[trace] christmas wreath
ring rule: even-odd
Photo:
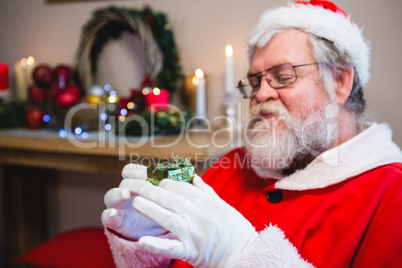
[[[179,62],[178,52],[171,29],[165,14],[160,12],[154,13],[150,7],[146,7],[142,10],[123,8],[111,7],[99,9],[94,12],[92,18],[84,25],[80,43],[78,50],[78,59],[77,68],[82,80],[82,87],[86,90],[90,88],[96,75],[98,58],[104,46],[111,38],[118,39],[124,31],[129,31],[137,35],[141,42],[144,48],[146,63],[145,77],[150,77],[154,86],[165,89],[171,92],[175,90],[178,80],[181,76],[182,72]]]

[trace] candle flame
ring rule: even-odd
[[[153,94],[156,95],[160,95],[161,93],[160,89],[156,87],[153,89]]]
[[[26,61],[27,64],[29,65],[33,65],[35,61],[34,57],[30,56],[29,56]]]
[[[193,85],[198,85],[199,81],[199,78],[195,76],[194,77],[193,75],[192,80]]]
[[[233,49],[231,45],[226,45],[226,50],[225,48],[226,52],[226,56],[228,57],[232,57],[233,53]]]
[[[26,65],[27,63],[27,59],[26,58],[22,58],[20,62],[22,66],[23,65]]]
[[[204,77],[204,74],[202,70],[200,69],[196,69],[195,73],[197,78],[200,79]]]

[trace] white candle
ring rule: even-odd
[[[197,69],[195,72],[198,81],[197,85],[196,100],[196,115],[199,116],[206,117],[206,96],[205,79],[203,71],[201,69]]]
[[[38,62],[34,60],[36,59],[30,55],[27,59],[27,68],[26,66],[27,74],[27,85],[28,87],[34,84],[33,73],[33,71],[38,64]]]
[[[226,48],[226,61],[225,59],[226,70],[225,75],[226,73],[226,92],[227,94],[231,94],[233,93],[235,89],[234,80],[234,70],[233,53],[233,49],[231,45],[227,45]]]
[[[24,58],[20,60],[17,60],[14,65],[15,86],[16,92],[16,98],[18,101],[25,102],[27,99],[27,95],[28,87],[33,84],[33,82],[32,73],[37,64],[36,63],[34,58],[32,57],[27,57],[29,58]]]

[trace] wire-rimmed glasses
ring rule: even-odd
[[[276,89],[280,89],[288,86],[296,82],[297,76],[296,68],[305,66],[323,64],[318,62],[317,63],[313,63],[297,65],[293,65],[289,63],[282,64],[248,76],[240,80],[237,87],[244,98],[250,98],[254,96],[259,89],[261,84],[262,78],[265,77],[268,83],[272,88]]]

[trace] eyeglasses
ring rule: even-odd
[[[313,63],[298,65],[293,65],[289,63],[285,63],[265,70],[248,76],[240,80],[237,87],[244,98],[250,98],[254,96],[260,88],[262,77],[263,79],[264,75],[268,83],[272,88],[276,89],[280,89],[288,86],[296,82],[297,78],[296,68],[305,66],[323,64],[321,63]]]

